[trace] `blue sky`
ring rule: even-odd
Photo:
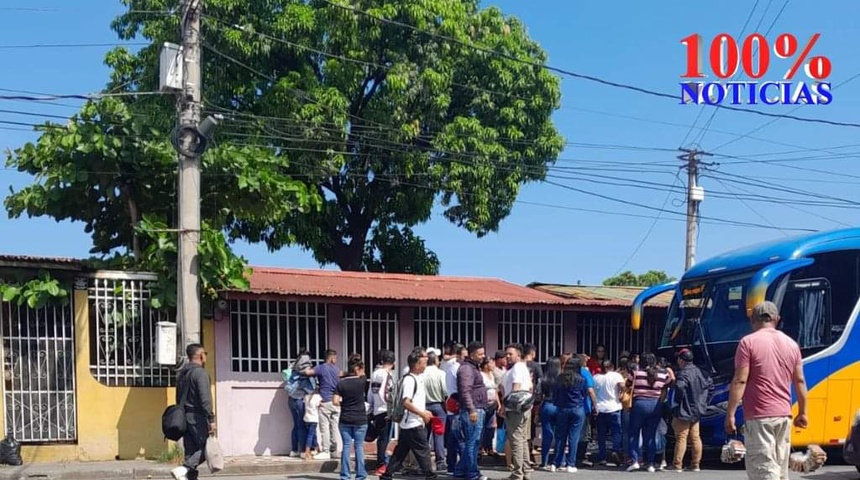
[[[697,142],[702,149],[723,155],[708,159],[720,163],[717,173],[700,181],[707,194],[702,207],[702,216],[762,225],[758,228],[702,223],[697,251],[700,259],[751,243],[797,234],[784,228],[827,230],[856,224],[854,209],[808,204],[824,196],[858,200],[860,142],[857,129],[770,119],[740,112],[718,111],[704,134],[712,109],[694,106],[570,78],[563,78],[562,108],[555,115],[556,124],[570,145],[563,153],[552,174],[570,177],[553,181],[616,199],[610,200],[547,184],[526,185],[511,216],[504,221],[499,232],[479,239],[451,225],[439,215],[417,229],[442,261],[442,274],[499,277],[518,283],[545,282],[594,284],[624,268],[638,272],[658,268],[680,276],[684,263],[683,194],[669,192],[678,171],[677,152],[662,151]],[[823,34],[813,52],[829,56],[833,64],[832,84],[837,85],[860,73],[856,45],[860,44],[860,2],[825,0],[817,3],[816,13],[827,10],[836,14],[812,14],[806,2],[791,1],[776,19],[786,0],[732,0],[719,3],[678,1],[648,2],[596,2],[549,0],[496,0],[487,3],[523,20],[533,38],[548,51],[551,66],[668,93],[676,93],[685,63],[680,39],[697,32],[707,41],[725,31],[737,37],[754,4],[758,3],[746,32],[765,31],[776,20],[769,41],[782,32],[794,33],[803,42],[816,32]],[[108,24],[122,9],[118,1],[5,0],[0,8],[0,88],[62,94],[96,93],[108,79],[102,60],[107,48],[3,48],[17,44],[116,43]],[[0,253],[85,257],[91,243],[81,224],[59,223],[47,218],[9,220],[0,213]],[[800,107],[795,115],[856,123],[860,106],[860,78],[834,89],[832,105]],[[235,249],[256,265],[319,268],[309,253],[294,248],[271,253],[262,245],[236,244]],[[52,105],[0,100],[0,109],[62,115],[74,114],[75,101],[59,101]],[[35,134],[0,123],[0,148],[6,150],[36,139]],[[7,169],[0,170],[0,192],[26,185],[30,178]],[[42,118],[0,112],[0,121],[36,123]],[[757,106],[764,111],[787,114],[793,107]],[[774,72],[789,68],[788,62],[772,59]],[[774,198],[799,201],[789,205]],[[665,202],[665,212],[653,219]],[[635,146],[634,150],[609,146]]]

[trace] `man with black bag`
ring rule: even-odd
[[[184,455],[184,465],[172,469],[171,474],[175,480],[196,480],[198,476],[197,467],[204,462],[206,442],[210,434],[214,433],[216,429],[215,417],[212,406],[209,377],[204,368],[206,361],[206,353],[201,344],[189,344],[186,349],[188,361],[177,376],[176,393],[177,403],[182,402],[184,407],[187,427],[183,437]]]

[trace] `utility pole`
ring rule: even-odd
[[[178,97],[178,126],[174,133],[173,142],[179,153],[179,174],[178,187],[179,205],[177,299],[179,316],[178,321],[184,341],[181,347],[200,342],[200,324],[201,320],[198,249],[201,225],[200,214],[200,156],[205,148],[205,139],[201,137],[198,130],[201,118],[201,58],[200,31],[203,0],[183,0],[181,28],[181,56],[183,64],[183,85]]]
[[[698,184],[700,162],[699,155],[710,156],[711,154],[695,149],[679,149],[686,154],[677,157],[687,164],[681,168],[686,168],[688,173],[687,196],[686,239],[685,271],[689,270],[695,263],[696,242],[699,216],[699,204],[704,198],[704,191]]]

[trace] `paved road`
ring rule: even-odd
[[[622,471],[601,469],[580,469],[576,474],[562,473],[552,473],[543,471],[535,472],[533,480],[573,480],[579,478],[585,480],[598,480],[621,479],[626,476],[632,476],[641,480],[666,480],[670,479],[679,480],[746,480],[746,475],[743,469],[720,466],[714,466],[697,473],[677,473],[673,471],[659,472],[651,474],[646,472],[628,473]],[[791,480],[857,480],[860,476],[853,466],[836,465],[825,467],[819,471],[808,475],[791,474]],[[285,477],[298,480],[339,480],[337,473],[327,474],[303,474]],[[492,480],[504,480],[509,474],[500,470],[486,470],[482,472]],[[274,476],[244,477],[256,480],[283,480],[285,476]],[[422,477],[410,477],[396,476],[396,480],[422,480]],[[223,479],[237,479],[242,477],[233,477],[220,474],[216,478]],[[439,480],[448,480],[450,477],[440,475]],[[372,480],[377,477],[367,477]]]

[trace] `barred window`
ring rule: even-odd
[[[381,350],[389,350],[395,353],[395,357],[398,358],[398,311],[394,308],[363,308],[349,307],[344,309],[343,317],[344,323],[344,348],[340,360],[344,369],[347,365],[348,356],[353,353],[360,354],[365,363],[368,370],[372,369],[379,361],[376,354]]]
[[[483,341],[483,310],[479,308],[463,307],[418,307],[416,311],[414,322],[414,340],[415,346],[442,348],[445,342],[452,340],[466,345],[473,341]]]
[[[311,355],[312,360],[319,362],[328,346],[326,303],[265,300],[255,300],[233,300],[230,305],[231,319],[231,363],[233,372],[258,373],[276,373],[288,368],[297,357],[301,348],[307,348]]]
[[[499,323],[499,348],[503,349],[506,345],[513,343],[525,344],[530,343],[536,345],[536,362],[545,364],[549,357],[561,355],[563,347],[563,310],[506,309],[502,313]]]
[[[172,321],[170,311],[152,308],[149,303],[151,295],[150,285],[157,277],[151,274],[132,274],[121,272],[99,272],[89,282],[88,292],[90,323],[90,371],[101,384],[112,386],[164,387],[175,385],[175,374],[169,366],[162,366],[156,362],[155,339],[156,323],[162,321]]]
[[[594,347],[599,344],[605,346],[607,358],[616,361],[621,352],[626,351],[633,353],[655,352],[659,341],[660,330],[659,326],[662,319],[654,315],[647,317],[639,331],[632,330],[630,323],[629,314],[617,313],[618,314],[609,313],[605,314],[590,314],[578,316],[577,325],[577,348],[579,352],[593,354]]]

